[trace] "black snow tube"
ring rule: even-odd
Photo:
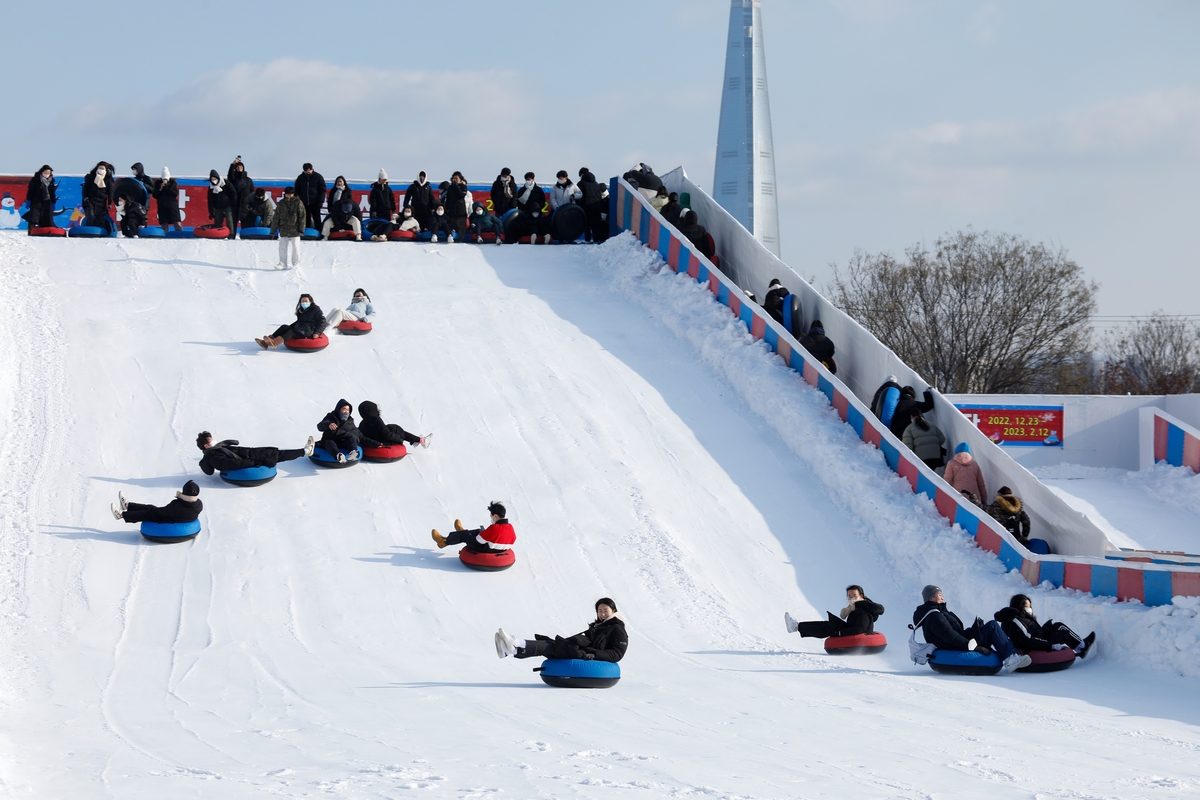
[[[587,218],[586,213],[582,207],[574,204],[567,204],[556,209],[551,219],[551,234],[553,239],[562,242],[573,242],[582,237],[587,227]]]
[[[148,206],[149,198],[145,185],[140,181],[135,178],[129,177],[124,177],[117,180],[114,186],[113,190],[115,198],[128,198],[144,206]]]
[[[502,216],[502,223],[504,234],[504,239],[506,243],[517,243],[520,236],[526,235],[529,228],[522,214],[516,209],[511,209]]]

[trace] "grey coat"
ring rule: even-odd
[[[939,428],[931,423],[928,423],[928,430],[923,430],[914,421],[903,432],[902,441],[921,461],[942,460],[942,451],[946,438]]]

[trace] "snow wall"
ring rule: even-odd
[[[1063,410],[1062,444],[1058,447],[1006,447],[1002,451],[1026,468],[1057,466],[1065,463],[1096,467],[1115,467],[1130,470],[1144,469],[1147,465],[1140,461],[1140,446],[1139,409],[1154,407],[1194,427],[1200,427],[1200,395],[973,395],[944,395],[945,400],[957,406],[971,404],[1061,406]]]
[[[824,393],[842,420],[852,426],[863,442],[881,449],[889,466],[910,483],[913,491],[927,495],[956,533],[972,536],[979,547],[996,555],[1009,570],[1017,570],[1033,586],[1041,583],[1153,605],[1169,605],[1173,596],[1200,596],[1200,566],[1134,561],[1115,564],[1105,558],[1109,543],[1101,531],[1058,499],[1050,490],[988,440],[945,399],[935,393],[939,423],[952,444],[967,440],[983,466],[986,480],[993,486],[1009,485],[1039,512],[1031,512],[1036,534],[1049,540],[1059,555],[1033,555],[986,513],[963,498],[922,462],[871,413],[863,397],[870,398],[889,372],[898,376],[902,384],[924,385],[914,372],[856,322],[837,309],[759,243],[678,168],[662,178],[671,191],[691,192],[691,204],[715,239],[721,270],[702,255],[627,182],[615,177],[610,186],[610,225],[614,231],[631,231],[645,246],[657,251],[671,269],[699,281],[758,338],[809,384]],[[772,277],[780,277],[801,298],[805,320],[820,318],[838,347],[839,376],[835,377],[800,346],[796,338],[743,293],[743,285],[762,297]],[[858,389],[853,392],[842,379]]]

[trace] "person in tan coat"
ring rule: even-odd
[[[980,498],[988,497],[981,469],[972,456],[969,444],[964,441],[956,447],[955,454],[946,467],[943,478],[958,492],[968,491]]]

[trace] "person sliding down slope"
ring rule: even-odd
[[[1025,651],[1049,651],[1071,648],[1080,659],[1088,657],[1097,635],[1093,632],[1082,638],[1064,623],[1050,620],[1040,624],[1033,612],[1030,598],[1022,593],[1011,596],[1009,606],[995,613],[993,618],[998,622],[1015,647]]]
[[[454,520],[455,531],[448,536],[444,536],[436,529],[432,529],[432,537],[440,549],[453,545],[465,544],[467,549],[476,553],[497,553],[510,549],[516,540],[515,531],[506,518],[506,509],[500,502],[494,501],[487,507],[493,523],[487,527],[468,530],[464,528],[460,520]]]
[[[847,636],[874,633],[873,624],[884,612],[884,607],[866,598],[862,588],[856,584],[846,588],[847,606],[841,610],[838,618],[828,612],[828,619],[822,621],[798,622],[785,611],[785,622],[788,632],[799,632],[802,637],[825,638],[839,636]]]
[[[314,448],[314,438],[310,436],[304,448],[283,450],[271,446],[254,448],[240,447],[238,440],[224,440],[214,443],[212,435],[207,431],[202,431],[197,438],[197,445],[204,454],[198,465],[206,475],[212,475],[218,471],[223,472],[264,466],[273,467],[278,463],[297,459],[303,456],[311,456]]]
[[[397,424],[384,424],[378,405],[370,401],[361,401],[358,410],[362,419],[359,429],[363,435],[380,442],[386,446],[402,444],[415,445],[419,444],[426,449],[431,443],[432,433],[421,436],[417,436],[408,432]]]
[[[939,649],[954,651],[972,651],[989,654],[994,650],[1002,660],[1004,673],[1029,666],[1032,662],[1030,657],[1017,654],[1012,642],[1002,629],[1001,624],[995,620],[985,623],[977,617],[970,628],[965,628],[957,615],[949,611],[941,589],[934,585],[928,585],[922,590],[923,604],[917,607],[913,615],[913,626],[923,627],[925,641]]]
[[[204,506],[199,499],[200,488],[194,481],[188,480],[177,494],[176,498],[164,507],[157,507],[147,504],[131,503],[126,500],[123,492],[119,492],[119,508],[117,504],[111,504],[111,511],[116,519],[132,524],[144,522],[167,523],[184,523],[196,521]]]
[[[365,435],[358,429],[352,416],[352,406],[346,399],[340,399],[334,410],[325,415],[317,427],[323,433],[319,444],[340,463],[359,459],[358,447],[380,447],[381,443]],[[351,451],[348,457],[341,450]]]
[[[619,662],[626,653],[628,642],[624,619],[612,599],[606,597],[595,601],[596,620],[588,624],[587,630],[569,637],[557,636],[553,638],[538,634],[531,640],[510,636],[501,627],[494,636],[497,656],[501,658],[511,655],[517,658],[543,657],[559,659],[576,659]]]

